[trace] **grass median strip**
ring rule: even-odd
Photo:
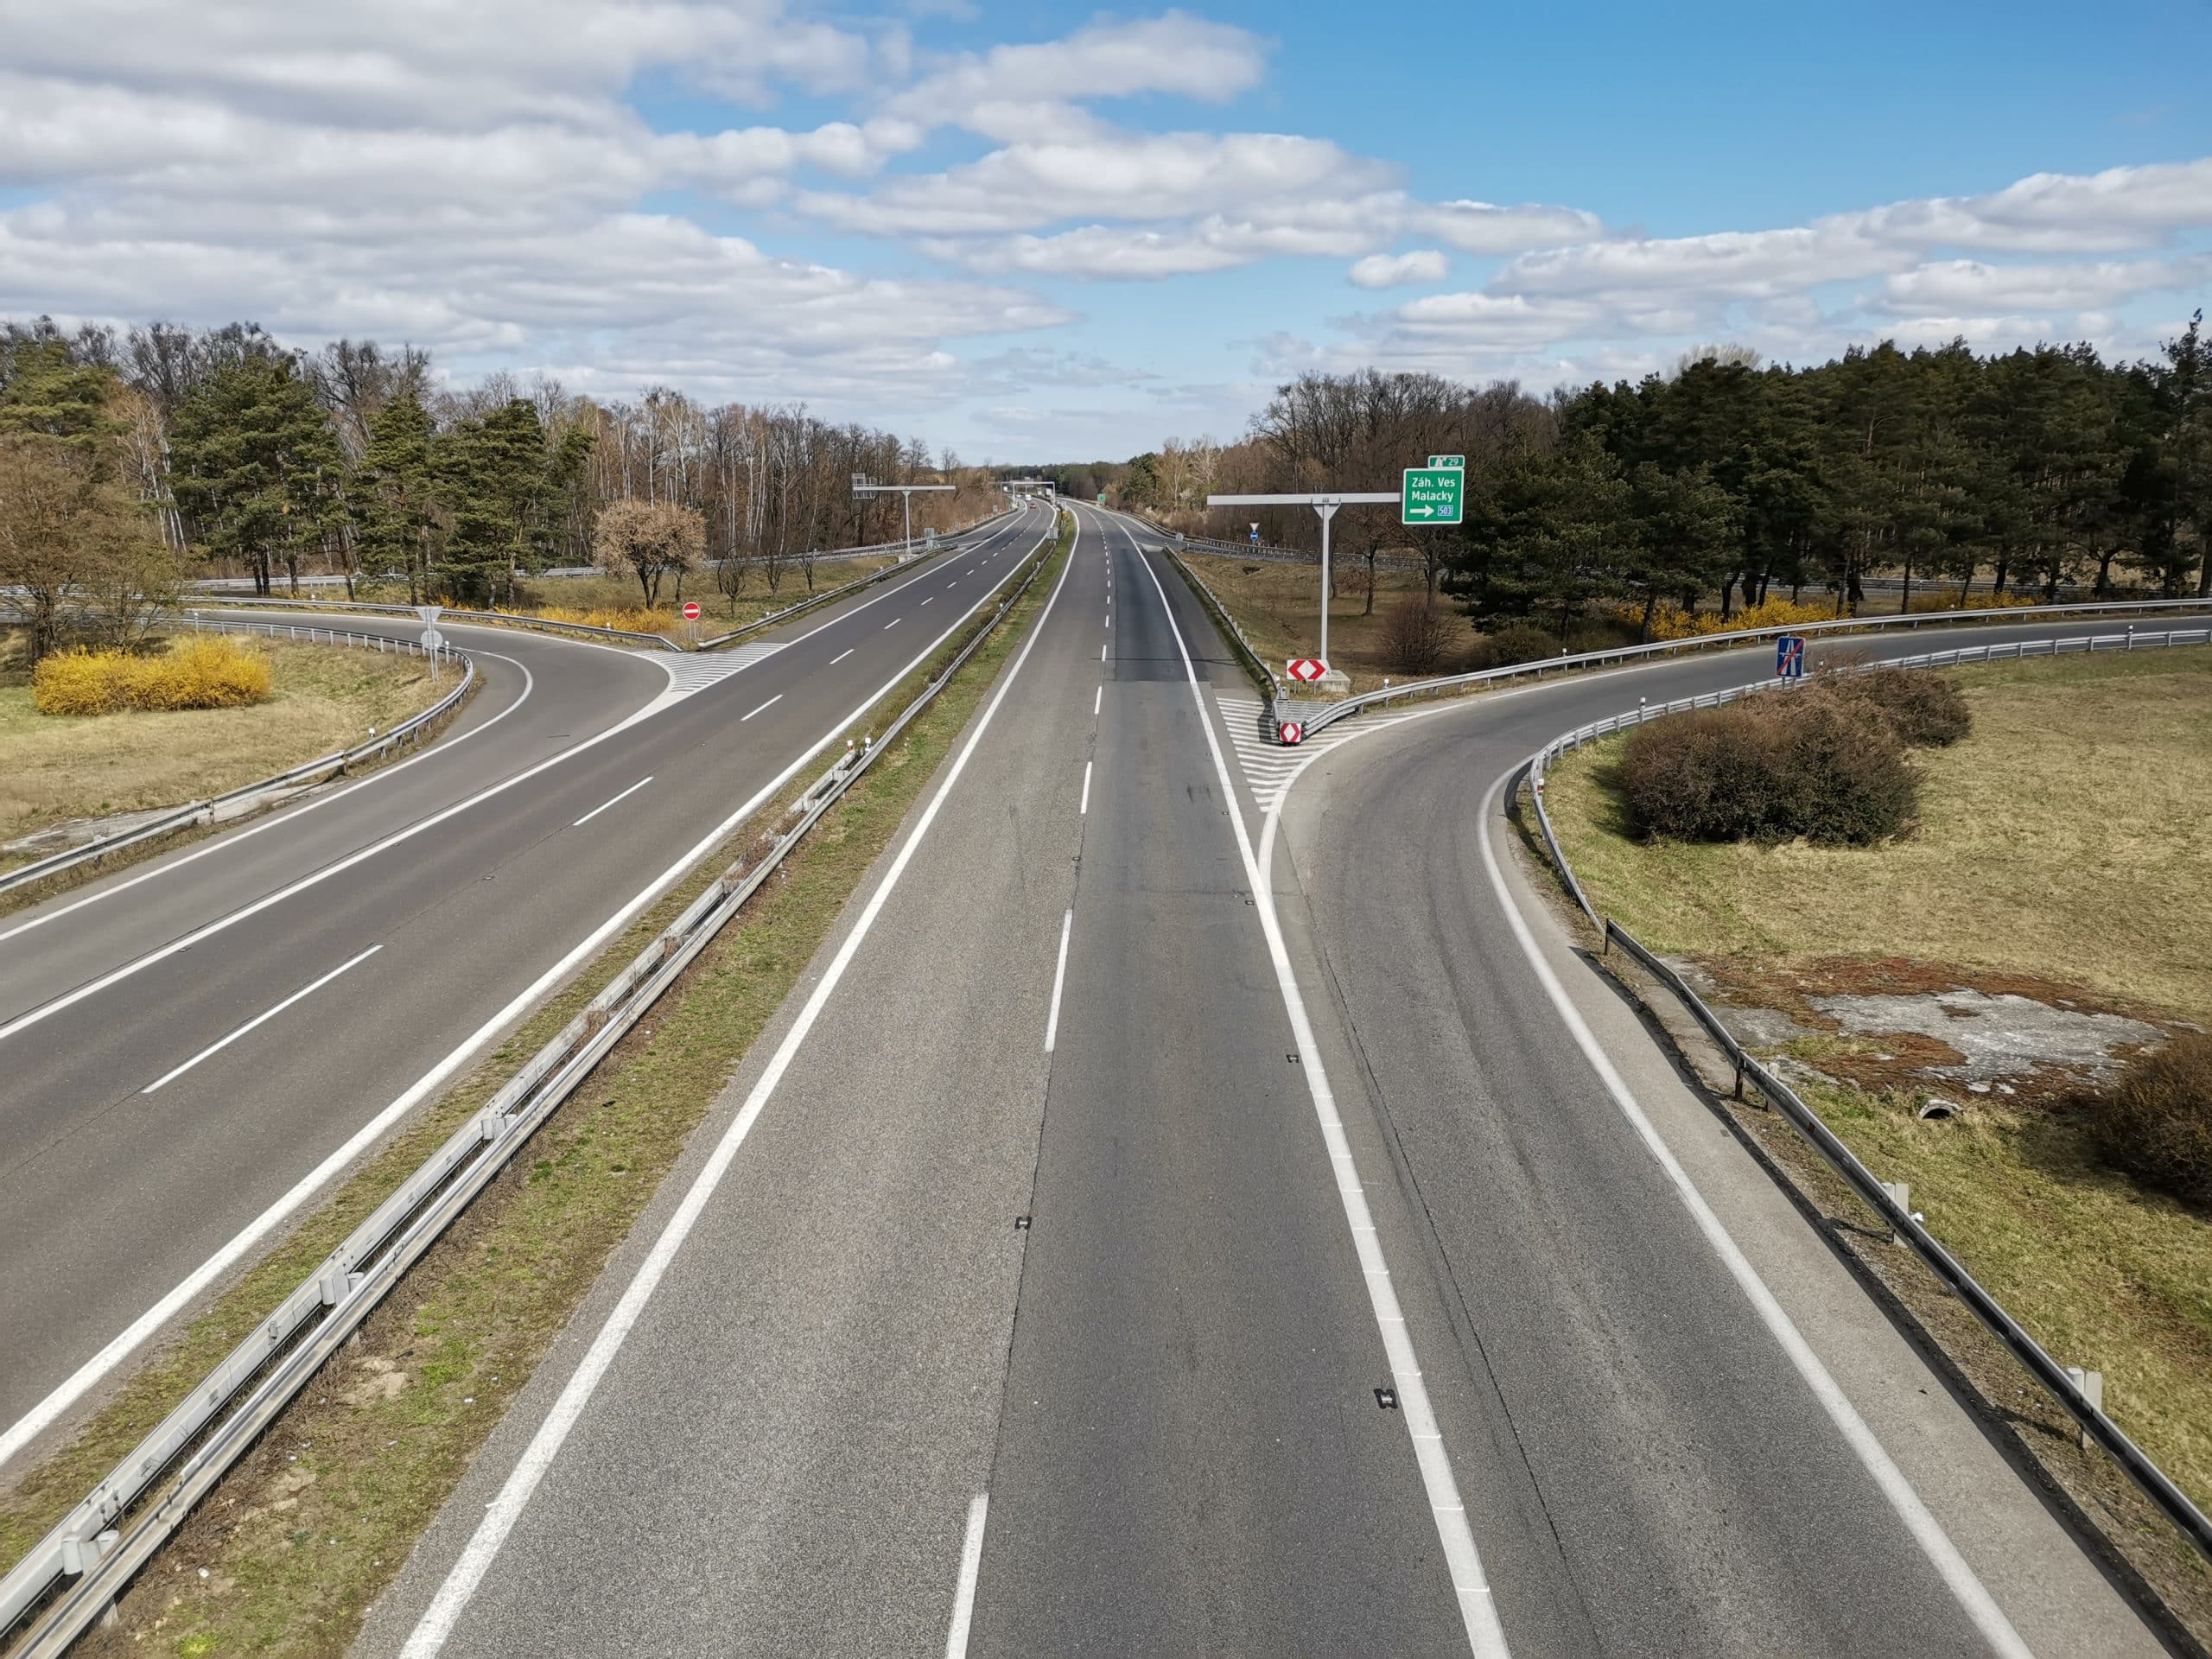
[[[1549,772],[1545,799],[1565,852],[1595,903],[1650,948],[1685,962],[1747,1046],[1777,1061],[1823,1120],[1882,1180],[1906,1181],[1931,1230],[2059,1361],[2102,1371],[2107,1410],[2200,1505],[2212,1500],[2212,1229],[2206,1216],[2144,1187],[2097,1159],[2084,1083],[2144,1041],[2212,1020],[2212,971],[2201,944],[2212,914],[2212,842],[2202,813],[2212,791],[2212,744],[2201,715],[2212,687],[2212,653],[2186,649],[2030,661],[1957,671],[1974,730],[1954,747],[1924,753],[1921,820],[1914,834],[1868,849],[1644,842],[1632,834],[1614,773],[1618,741],[1567,756]],[[2212,1573],[2109,1464],[2078,1454],[2062,1415],[1904,1249],[1872,1229],[1846,1189],[1773,1115],[1744,1110],[1736,1120],[1833,1224],[1834,1234],[1932,1335],[2012,1430],[2199,1637],[2212,1630]],[[2066,1050],[2098,1026],[2120,1033],[2107,1055]],[[1923,1116],[1931,1095],[1948,1109]]]
[[[954,681],[884,753],[675,986],[559,1110],[200,1510],[119,1605],[120,1624],[90,1638],[86,1651],[340,1653],[380,1592],[680,1154],[685,1141],[834,925],[843,904],[899,827],[1039,609],[1053,573],[1049,567]],[[720,854],[641,918],[573,985],[430,1109],[95,1417],[74,1444],[36,1468],[0,1506],[0,1548],[11,1560],[37,1539],[218,1357],[724,867]],[[874,730],[920,691],[927,670],[878,705]],[[739,836],[781,822],[786,803],[764,810]]]

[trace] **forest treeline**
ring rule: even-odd
[[[2167,597],[2212,594],[2212,352],[2198,318],[2150,361],[2108,365],[2088,345],[2047,346],[1980,356],[1962,342],[1904,352],[1887,341],[1812,368],[1762,367],[1751,353],[1722,346],[1691,353],[1672,374],[1532,397],[1510,382],[1475,389],[1429,374],[1307,374],[1281,386],[1238,443],[1171,442],[1126,463],[1054,469],[1070,493],[1105,489],[1185,529],[1241,540],[1255,519],[1268,541],[1311,550],[1319,539],[1315,516],[1304,507],[1206,512],[1206,493],[1396,488],[1400,470],[1439,452],[1467,456],[1467,522],[1457,530],[1405,530],[1389,508],[1347,509],[1334,520],[1332,543],[1352,575],[1385,550],[1408,550],[1427,563],[1431,588],[1459,598],[1478,620],[1530,618],[1561,634],[1599,605],[1629,612],[1647,635],[1661,606],[1736,607],[1816,585],[1851,611],[1878,573],[1914,585],[1941,582],[1961,596],[2129,591]]]
[[[899,499],[855,498],[853,474],[889,482],[943,479],[959,491],[914,498],[914,530],[948,528],[976,517],[991,489],[988,474],[888,433],[820,421],[801,407],[707,406],[662,386],[632,402],[594,401],[541,378],[526,385],[499,374],[462,390],[439,383],[426,351],[342,339],[313,353],[287,348],[255,325],[60,329],[44,319],[0,325],[0,585],[29,622],[36,656],[73,630],[127,639],[194,573],[249,575],[260,592],[309,573],[404,579],[410,600],[512,603],[518,580],[538,570],[597,563],[636,581],[651,603],[662,577],[707,563],[725,592],[758,580],[773,590],[795,569],[811,585],[815,553],[899,535]]]

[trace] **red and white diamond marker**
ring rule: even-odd
[[[1312,658],[1290,659],[1287,663],[1287,671],[1290,677],[1294,681],[1304,683],[1317,681],[1328,672],[1327,664],[1319,659]]]
[[[1303,732],[1302,723],[1296,721],[1284,721],[1280,724],[1278,729],[1279,741],[1284,746],[1296,746],[1302,741]]]

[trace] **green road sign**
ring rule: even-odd
[[[1459,524],[1462,520],[1465,471],[1459,468],[1409,468],[1404,470],[1402,499],[1402,522],[1409,525]]]
[[[1456,468],[1464,470],[1465,464],[1465,454],[1433,454],[1428,457],[1427,465],[1429,468]]]
[[[1106,493],[1102,491],[1097,493],[1096,499],[1097,505],[1104,505],[1107,499]]]

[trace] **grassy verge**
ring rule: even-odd
[[[40,715],[32,707],[27,667],[11,657],[0,669],[0,841],[21,837],[67,821],[175,805],[213,796],[365,740],[372,725],[384,730],[435,701],[425,664],[411,657],[271,640],[264,642],[274,667],[274,696],[266,703],[239,709],[118,713],[83,718]],[[29,861],[31,854],[0,854],[0,870]]]
[[[1974,734],[1954,748],[1920,753],[1925,776],[1920,830],[1908,839],[1878,849],[1637,843],[1607,779],[1614,749],[1586,749],[1554,770],[1547,804],[1580,878],[1652,949],[1699,957],[1800,959],[1837,955],[1902,956],[2037,976],[2063,971],[2109,996],[2157,1004],[2186,1018],[2212,1017],[2212,953],[2202,945],[2212,920],[2212,734],[2202,712],[2212,701],[2212,653],[2186,649],[1999,664],[1955,671],[1974,711]]]
[[[1042,605],[1054,572],[1051,566],[958,677],[864,776],[641,1025],[620,1045],[365,1325],[358,1341],[312,1385],[211,1497],[121,1603],[119,1625],[87,1641],[85,1652],[342,1654],[359,1623],[680,1154],[685,1141],[834,925],[844,902],[886,847]],[[0,1503],[0,1557],[26,1549],[232,1344],[722,868],[718,857],[653,907],[582,976],[404,1132],[100,1411],[73,1445],[47,1461]],[[895,710],[918,691],[926,670],[879,707]]]
[[[2184,1025],[2212,1017],[2212,964],[2200,944],[2212,907],[2212,841],[2202,818],[2212,793],[2212,735],[2200,713],[2212,690],[2212,657],[2187,651],[2050,660],[1960,671],[1975,730],[1955,748],[1926,753],[1922,826],[1910,838],[1871,850],[1643,843],[1630,836],[1612,773],[1617,746],[1585,750],[1552,771],[1545,798],[1563,847],[1595,903],[1655,950],[1695,961],[1731,1000],[1805,1015],[1808,989],[1968,987]],[[2063,1089],[1980,1099],[1961,1117],[1922,1121],[1914,1109],[1929,1085],[1906,1042],[1814,1030],[1764,1047],[1797,1063],[1806,1100],[1883,1180],[1907,1180],[1933,1231],[2053,1354],[2104,1372],[2106,1408],[2200,1504],[2212,1497],[2212,1219],[2139,1187],[2093,1157],[2083,1110]],[[2109,1464],[2078,1453],[2058,1413],[1903,1249],[1839,1223],[1838,1238],[1929,1331],[2030,1452],[2081,1504],[2199,1638],[2212,1630],[2212,1573]],[[1848,1192],[1772,1115],[1745,1110],[1737,1121],[1827,1217],[1861,1217]]]
[[[1182,556],[1236,620],[1255,650],[1280,676],[1287,660],[1313,654],[1319,644],[1319,580],[1318,565],[1242,559],[1225,555],[1187,550]],[[1337,567],[1340,594],[1329,603],[1331,664],[1348,673],[1355,695],[1414,677],[1390,662],[1384,643],[1385,621],[1394,607],[1426,591],[1421,572],[1402,568],[1377,569],[1372,614],[1368,612],[1365,569],[1355,561]],[[1469,668],[1477,642],[1473,626],[1458,602],[1440,594],[1436,603],[1448,620],[1449,634],[1443,661],[1432,673],[1455,673]],[[1571,630],[1567,643],[1576,652],[1611,647],[1633,640],[1634,632],[1595,614]]]
[[[1256,651],[1280,677],[1286,660],[1313,654],[1319,644],[1319,576],[1318,566],[1253,560],[1192,551],[1182,556],[1236,620]],[[1421,572],[1400,569],[1377,570],[1373,615],[1367,614],[1365,569],[1352,563],[1336,571],[1342,594],[1330,604],[1330,639],[1332,664],[1350,673],[1355,693],[1380,688],[1386,677],[1408,677],[1382,661],[1380,648],[1381,625],[1390,608],[1407,596],[1426,591]]]

